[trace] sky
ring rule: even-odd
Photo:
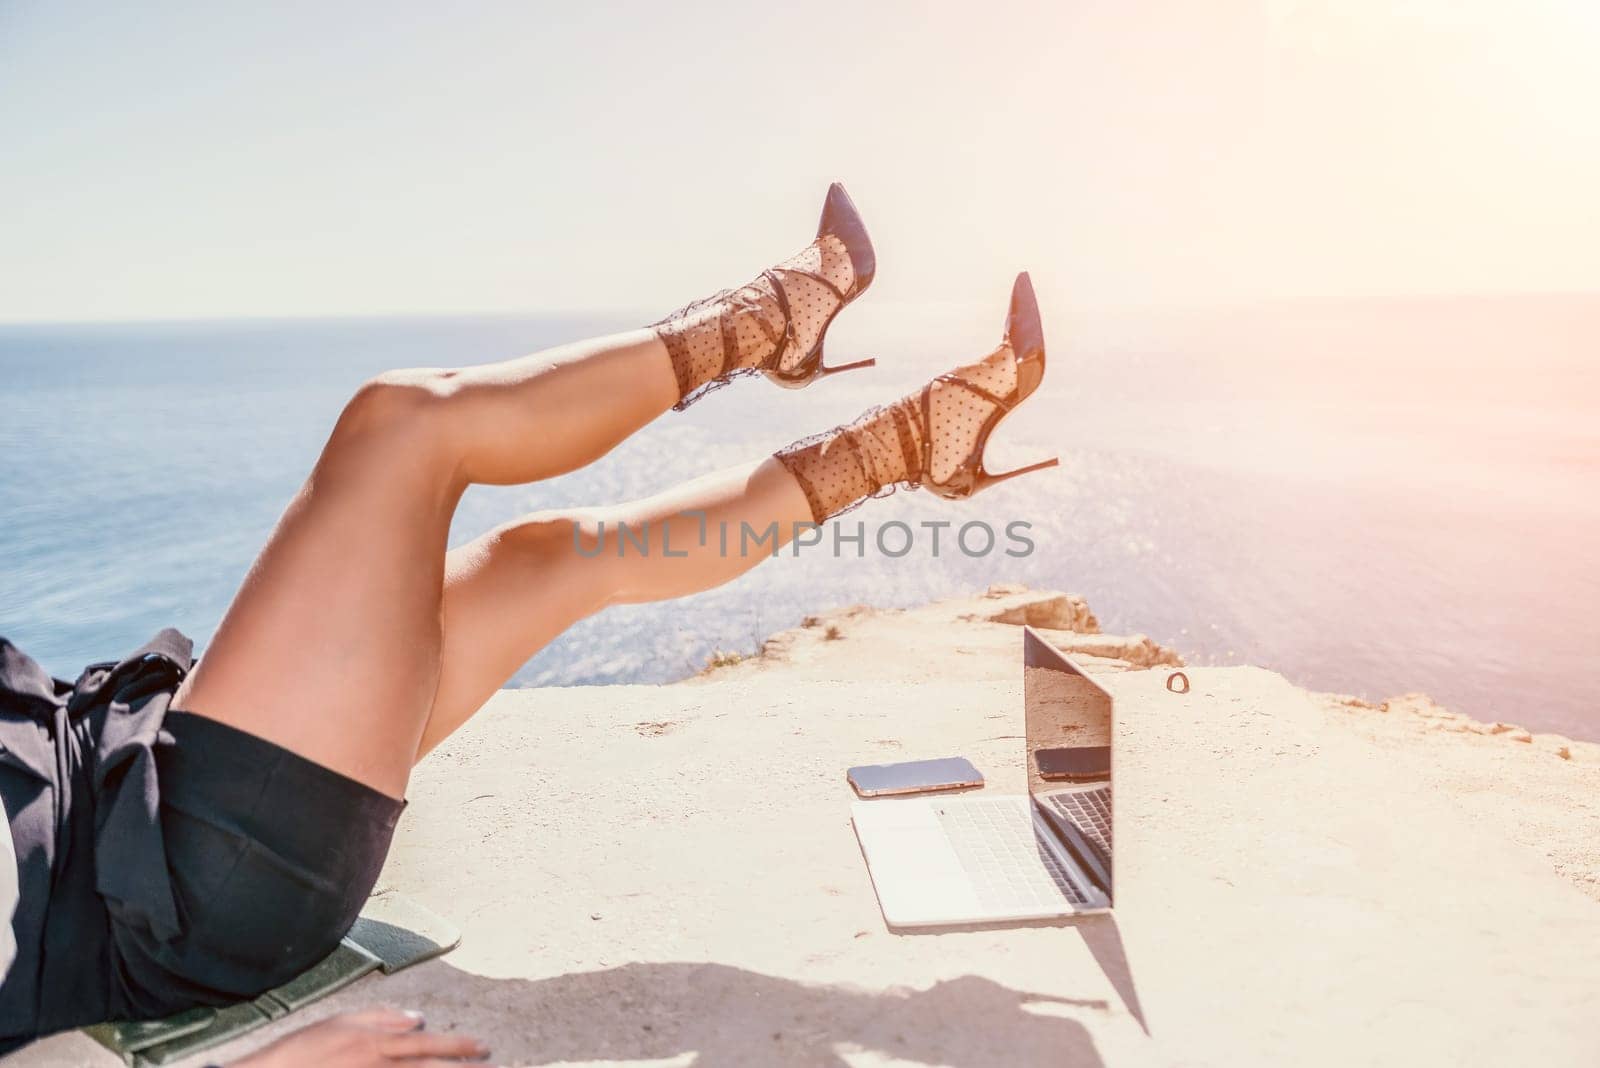
[[[1189,306],[1286,297],[1600,290],[1600,6],[1589,0],[1348,0],[1339,4],[1229,0],[934,3],[433,3],[115,4],[0,0],[0,321],[42,321],[477,312],[664,311],[711,290],[738,283],[807,242],[828,181],[846,182],[879,250],[879,300],[1002,306],[1013,272],[1029,267],[1044,298],[1083,307]]]

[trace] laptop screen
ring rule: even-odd
[[[1054,824],[1064,820],[1073,824],[1089,842],[1089,847],[1102,856],[1107,883],[1110,877],[1113,702],[1111,695],[1032,627],[1024,627],[1024,693],[1028,783],[1030,795]]]

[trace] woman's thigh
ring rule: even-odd
[[[366,387],[347,407],[311,475],[287,509],[247,575],[210,644],[176,696],[174,706],[251,733],[393,797],[402,796],[438,681],[444,560],[450,518],[461,492],[447,450],[431,438],[427,395],[393,383]]]

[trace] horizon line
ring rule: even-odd
[[[651,314],[620,306],[554,309],[492,309],[229,313],[202,315],[169,315],[68,318],[12,318],[0,312],[0,330],[11,328],[158,326],[356,322],[383,320],[542,319],[639,318],[642,326],[653,320]],[[1076,308],[1114,315],[1153,313],[1193,313],[1276,306],[1444,302],[1469,300],[1492,301],[1600,298],[1600,289],[1511,289],[1487,291],[1418,291],[1377,293],[1280,295],[1210,301],[1078,304]],[[888,300],[876,302],[883,307],[945,308],[954,310],[991,307],[988,302]]]

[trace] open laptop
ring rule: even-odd
[[[1110,909],[1112,901],[1112,696],[1031,627],[1024,627],[1023,662],[1028,795],[970,795],[856,800],[851,815],[886,922],[897,928],[1055,918]]]

